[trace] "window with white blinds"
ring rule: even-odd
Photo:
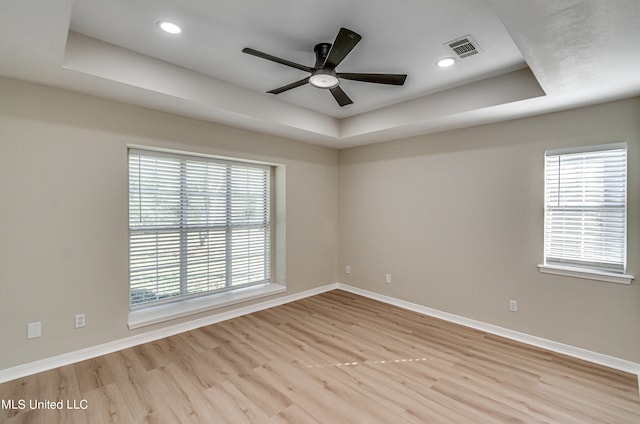
[[[129,149],[129,254],[130,304],[131,310],[268,282],[270,277],[270,180],[271,170],[269,166],[160,152]]]
[[[545,153],[545,265],[560,265],[608,273],[624,274],[626,263],[626,213],[627,191],[627,148],[624,142],[577,151],[550,151]]]

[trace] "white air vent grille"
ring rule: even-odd
[[[446,43],[445,43],[451,51],[461,59],[477,54],[481,51],[476,41],[469,35],[468,35]]]

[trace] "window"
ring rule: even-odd
[[[271,170],[271,166],[153,151],[129,149],[129,255],[130,307],[132,311],[245,287],[269,283],[271,258]]]
[[[626,246],[627,150],[625,142],[610,145],[599,146],[577,150],[547,151],[545,155],[545,205],[544,262],[540,271],[549,272],[554,270],[584,277],[620,282],[629,282],[634,277],[624,275],[626,271]]]

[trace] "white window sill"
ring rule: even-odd
[[[205,311],[255,299],[284,292],[286,288],[282,284],[271,283],[262,285],[250,287],[214,294],[207,296],[171,303],[134,311],[130,311],[128,317],[128,329],[134,329],[170,320]]]
[[[538,267],[540,272],[545,273],[588,279],[623,284],[630,284],[634,278],[634,275],[610,273],[602,271],[588,270],[578,268],[555,265],[548,265],[540,264]]]

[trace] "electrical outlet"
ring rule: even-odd
[[[345,268],[345,272],[346,274],[350,274],[351,272],[350,265],[346,265]]]
[[[385,278],[385,282],[388,284],[391,284],[391,274],[386,274]]]
[[[32,323],[28,323],[27,326],[27,339],[31,339],[41,337],[41,322],[34,322]]]
[[[79,314],[75,315],[75,328],[78,328],[85,327],[86,323],[85,318],[85,314]]]
[[[509,310],[512,312],[517,312],[518,308],[518,304],[517,300],[509,300]]]

